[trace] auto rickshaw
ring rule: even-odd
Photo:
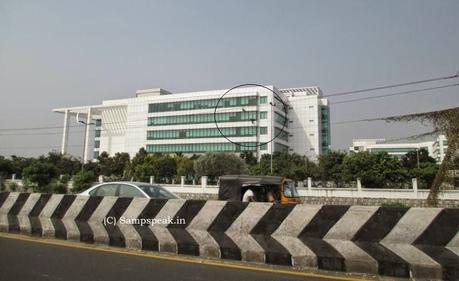
[[[300,203],[299,195],[293,181],[284,177],[272,176],[259,176],[237,175],[226,175],[219,178],[219,187],[218,200],[236,201],[242,201],[243,194],[250,188],[254,194],[255,202],[270,202],[283,204]],[[274,198],[269,201],[269,197]],[[269,193],[271,196],[267,196]]]

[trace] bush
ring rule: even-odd
[[[380,206],[386,208],[390,208],[403,209],[409,208],[410,207],[402,203],[398,202],[391,202],[389,203],[384,203]]]
[[[67,192],[67,184],[64,183],[60,181],[56,181],[58,182],[51,183],[50,190],[53,193],[62,194],[66,194]]]
[[[57,170],[55,166],[49,163],[45,163],[37,161],[35,161],[23,170],[23,175],[25,182],[32,183],[37,185],[36,191],[43,192],[47,191],[49,185],[53,179],[57,177]]]
[[[17,191],[19,186],[18,185],[17,183],[12,181],[13,182],[10,182],[8,186],[10,191],[12,192],[16,192]]]
[[[79,172],[73,177],[73,185],[72,192],[75,193],[83,191],[89,188],[95,180],[96,176],[93,171],[88,171],[84,170]]]
[[[6,191],[5,179],[4,178],[0,176],[0,192]]]

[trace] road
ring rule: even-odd
[[[129,281],[155,280],[168,281],[202,281],[206,280],[227,281],[266,281],[315,280],[319,281],[330,280],[339,280],[343,281],[362,280],[341,275],[339,276],[311,273],[304,273],[305,276],[297,275],[288,272],[288,270],[265,267],[246,266],[242,264],[227,264],[223,263],[219,265],[199,264],[197,259],[174,257],[162,258],[158,255],[146,254],[119,249],[94,247],[90,245],[78,246],[82,244],[62,241],[51,242],[47,240],[7,236],[0,235],[0,280],[4,281],[15,280],[28,280],[42,281],[58,280],[87,281],[91,280],[104,281],[124,280]]]

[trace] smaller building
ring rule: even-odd
[[[431,141],[420,142],[406,143],[389,143],[384,139],[354,139],[352,147],[349,148],[349,151],[353,153],[368,151],[373,153],[382,152],[386,152],[390,155],[396,156],[397,158],[401,158],[409,152],[424,149],[428,151],[429,156],[435,159],[437,163],[441,163],[444,159],[447,147],[447,141],[445,135],[439,135],[435,140]]]

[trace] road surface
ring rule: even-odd
[[[344,276],[338,276],[319,274],[324,276],[300,276],[287,273],[283,270],[268,268],[264,271],[259,271],[253,267],[244,268],[244,265],[229,267],[195,263],[197,259],[193,262],[187,262],[185,257],[184,261],[156,258],[147,254],[142,256],[140,252],[131,252],[110,248],[105,248],[96,251],[87,245],[80,247],[78,243],[62,242],[49,244],[45,240],[29,238],[14,238],[10,235],[0,235],[0,280],[5,281],[14,280],[18,281],[22,280],[47,281],[61,280],[84,281],[96,280],[105,281],[123,280],[130,281],[154,280],[169,281],[204,281],[208,280],[217,281],[266,281],[315,280],[319,281],[330,280],[352,281],[360,279]]]

